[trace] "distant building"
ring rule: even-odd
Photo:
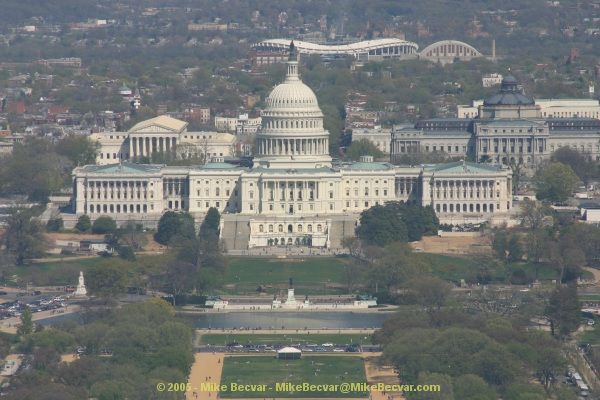
[[[391,154],[390,153],[391,139],[391,129],[389,128],[381,129],[383,128],[379,127],[374,129],[370,129],[356,128],[351,130],[352,142],[359,141],[364,139],[368,140],[372,143],[383,153],[387,155]]]
[[[487,74],[483,76],[482,80],[482,84],[484,88],[492,87],[493,86],[501,83],[503,78],[503,74],[494,73],[490,73],[492,74]]]
[[[219,117],[215,117],[215,128],[219,131],[235,132],[236,135],[241,134],[253,134],[257,132],[261,125],[262,121],[261,117],[252,118],[251,119],[247,113],[239,115],[237,118]]]
[[[463,60],[470,60],[474,58],[482,57],[482,54],[472,46],[463,42],[452,40],[444,40],[432,44],[423,49],[419,54],[420,59],[436,62],[443,64],[451,63],[458,59]]]
[[[468,157],[494,164],[506,164],[510,162],[521,162],[526,166],[533,167],[550,158],[553,152],[562,147],[568,147],[586,154],[596,160],[600,160],[600,107],[598,100],[586,99],[534,100],[521,92],[517,81],[511,74],[503,78],[500,90],[495,94],[482,101],[474,101],[472,107],[464,106],[459,107],[459,118],[439,118],[422,120],[412,127],[400,126],[392,128],[392,161],[397,156],[407,153],[420,152],[444,152],[451,156]]]

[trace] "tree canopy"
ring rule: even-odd
[[[356,235],[367,244],[376,245],[382,247],[391,242],[419,241],[425,235],[432,235],[437,234],[437,230],[439,226],[439,221],[432,208],[401,202],[392,201],[388,202],[384,205],[377,205],[370,208],[361,213],[360,224],[356,229]]]
[[[545,200],[552,203],[565,202],[570,196],[572,191],[576,189],[579,185],[579,178],[570,166],[564,164],[559,162],[555,162],[550,164],[547,168],[541,169],[537,171],[534,180],[537,190],[537,198],[540,200]]]
[[[175,239],[182,240],[194,238],[196,236],[194,219],[192,215],[186,212],[179,213],[174,211],[166,211],[161,217],[158,224],[157,232],[154,236],[154,238],[159,244],[168,245]]]
[[[383,156],[382,151],[377,148],[370,140],[366,139],[362,139],[357,141],[353,141],[346,149],[346,155],[350,160],[354,161],[358,161],[361,156],[372,156],[375,160]]]

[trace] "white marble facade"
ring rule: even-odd
[[[299,78],[297,62],[292,59],[289,63],[286,81],[275,88],[267,100],[267,107],[263,114],[261,131],[257,136],[256,155],[253,168],[235,166],[224,162],[223,157],[213,157],[211,162],[201,166],[173,167],[122,162],[109,165],[91,165],[74,169],[74,207],[77,215],[87,214],[94,219],[102,215],[112,216],[119,220],[143,221],[149,217],[157,218],[166,210],[187,211],[200,219],[213,206],[222,213],[239,214],[249,221],[250,234],[249,247],[279,244],[309,244],[328,247],[331,242],[332,217],[357,213],[388,201],[400,200],[432,206],[440,212],[450,209],[450,198],[453,212],[471,214],[477,210],[482,213],[507,212],[510,208],[510,170],[499,167],[481,166],[474,164],[400,167],[363,157],[360,162],[333,164],[328,151],[329,134],[323,127],[323,117],[315,95]],[[148,152],[146,136],[139,136],[131,130],[129,156],[144,155]],[[175,131],[172,140],[161,142],[167,147],[179,141],[184,122],[166,121]],[[164,133],[165,123],[154,119],[138,125],[147,134],[157,124]]]

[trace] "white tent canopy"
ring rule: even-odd
[[[278,349],[278,353],[301,353],[301,350],[298,349],[293,347],[285,347],[279,350]]]

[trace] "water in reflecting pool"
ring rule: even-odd
[[[369,313],[335,312],[326,313],[316,312],[275,312],[271,313],[261,312],[254,313],[248,312],[231,312],[222,314],[216,313],[203,314],[192,317],[197,319],[196,328],[230,329],[235,328],[247,328],[254,329],[260,327],[264,329],[346,329],[380,328],[384,320],[388,317],[390,313]]]

